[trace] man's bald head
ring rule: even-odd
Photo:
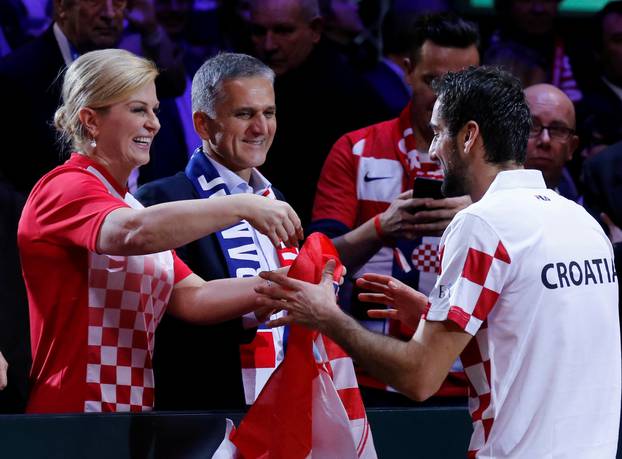
[[[555,110],[558,115],[564,118],[564,122],[568,123],[568,127],[575,128],[576,121],[575,116],[575,109],[573,103],[565,93],[553,85],[547,84],[537,84],[527,87],[524,91],[526,99],[532,111],[546,108]]]
[[[578,137],[574,134],[576,122],[574,105],[565,93],[554,86],[547,84],[539,84],[528,87],[524,91],[526,100],[531,112],[533,125],[528,143],[525,168],[541,170],[549,188],[554,188],[558,186],[561,179],[565,163],[570,160],[578,144]]]

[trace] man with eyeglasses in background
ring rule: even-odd
[[[575,110],[572,102],[565,93],[554,86],[547,84],[537,84],[524,89],[526,100],[531,112],[532,124],[528,141],[526,159],[524,165],[526,169],[536,169],[542,171],[547,187],[556,191],[563,196],[574,201],[579,200],[579,193],[565,165],[571,159],[579,143],[579,138],[575,133]]]

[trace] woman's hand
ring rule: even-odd
[[[303,239],[304,235],[300,220],[296,213],[289,204],[283,201],[275,200],[256,195],[247,194],[233,196],[242,201],[240,208],[240,217],[247,220],[252,226],[260,232],[266,235],[277,248],[282,241],[286,246],[298,246],[298,241]]]
[[[426,296],[394,278],[390,276],[370,273],[366,273],[363,277],[356,280],[357,287],[374,292],[372,293],[359,293],[359,301],[390,305],[393,308],[385,309],[372,309],[368,311],[368,315],[373,318],[384,318],[398,320],[411,328],[416,329],[422,314],[425,312],[428,301]]]

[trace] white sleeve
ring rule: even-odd
[[[507,277],[511,263],[510,255],[496,232],[480,217],[466,212],[457,215],[445,232],[440,245],[441,273],[429,297],[429,308],[424,317],[429,321],[453,321],[469,334],[474,336],[496,303]]]

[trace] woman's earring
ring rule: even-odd
[[[97,145],[96,141],[94,138],[90,140],[89,144],[91,148],[95,148]]]

